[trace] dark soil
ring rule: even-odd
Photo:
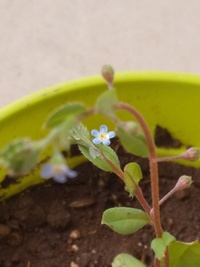
[[[124,184],[113,174],[100,171],[89,163],[78,166],[79,176],[63,185],[50,181],[46,183],[32,188],[0,204],[0,267],[92,267],[96,266],[101,267],[111,266],[112,259],[119,253],[125,252],[130,253],[145,262],[148,267],[152,266],[152,258],[153,254],[150,248],[150,241],[155,236],[151,226],[146,226],[140,230],[136,234],[123,236],[115,233],[105,225],[101,225],[101,217],[104,210],[110,207],[119,206],[140,207],[136,200],[128,198],[128,194],[124,189]],[[199,238],[200,230],[200,210],[199,206],[200,194],[200,170],[169,163],[159,163],[160,179],[160,196],[164,196],[175,184],[177,179],[183,174],[192,175],[194,182],[190,188],[173,196],[161,207],[163,228],[183,241],[192,241]],[[144,178],[141,183],[146,198],[151,204],[149,172],[147,160],[136,158],[130,155],[124,156],[124,150],[118,149],[122,166],[131,161],[137,161],[142,167]]]

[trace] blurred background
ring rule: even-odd
[[[120,0],[72,0],[34,0],[30,1],[24,0],[0,0],[0,37],[0,108],[26,95],[52,85],[62,82],[91,75],[99,74],[103,64],[112,64],[116,71],[134,71],[153,70],[191,73],[200,74],[200,0],[194,0]]]

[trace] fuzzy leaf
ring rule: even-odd
[[[164,257],[167,246],[174,241],[175,241],[175,239],[172,235],[167,232],[164,232],[162,236],[162,238],[157,238],[153,239],[153,241],[151,243],[151,247],[153,250],[157,258],[160,260]]]
[[[77,116],[71,115],[67,117],[66,118],[61,124],[60,124],[55,128],[51,130],[52,132],[53,133],[49,135],[49,142],[53,143],[55,139],[57,143],[62,149],[68,150],[71,144],[70,132],[71,132],[72,127],[74,127],[77,122],[76,117]]]
[[[132,153],[130,154],[136,155],[142,157],[148,157],[149,155],[149,151],[147,146],[146,141],[143,135],[142,134],[135,136],[132,134],[126,132],[123,128],[119,127],[118,127],[117,131],[117,135],[119,138],[121,143],[127,152]]]
[[[150,223],[150,217],[144,212],[138,209],[123,207],[114,207],[116,208],[111,208],[104,211],[102,219],[102,224],[105,224],[116,232],[120,234],[131,234],[135,232],[147,224]]]
[[[38,163],[39,155],[40,154],[43,147],[43,143],[38,141],[39,142],[30,140],[32,139],[26,138],[21,138],[23,139],[18,139],[14,140],[8,144],[1,150],[0,157],[0,161],[3,166],[8,170],[9,175],[14,176],[22,175],[26,174],[32,170],[36,165]]]
[[[89,152],[92,158],[97,159],[95,158],[101,155],[100,152],[93,147],[90,147],[89,150]]]
[[[185,243],[178,241],[174,242],[169,245],[169,250],[170,266],[177,267],[187,267],[191,266],[192,267],[199,267],[200,265],[200,243],[197,241],[189,243]]]
[[[90,147],[79,145],[79,148],[85,157],[90,161],[96,166],[101,169],[105,171],[113,172],[113,170],[111,166],[106,162],[104,158],[102,158],[100,151],[100,145],[96,145],[97,152],[96,150],[95,152],[95,147],[92,148],[92,152]],[[104,154],[113,164],[119,168],[120,168],[120,166],[118,158],[114,150],[109,147],[110,146],[104,146],[103,144],[102,149],[102,150]]]
[[[124,253],[123,253],[121,254],[120,254],[115,257],[113,262],[112,263],[112,267],[147,267],[144,264],[137,259],[128,254]]]
[[[108,117],[112,117],[114,116],[115,106],[118,100],[117,95],[115,90],[114,89],[112,90],[108,90],[102,93],[98,98],[96,104],[97,111],[102,114]]]
[[[72,116],[76,116],[86,111],[86,108],[83,103],[69,103],[60,107],[56,110],[49,116],[44,124],[44,128],[50,128],[50,129],[59,125],[66,120],[66,119],[69,115]]]
[[[72,137],[77,145],[89,146],[92,147],[90,146],[94,144],[92,144],[90,139],[90,135],[87,128],[86,128],[82,122],[80,122],[76,124],[76,126],[71,129],[70,132],[71,137]]]
[[[142,172],[140,166],[136,163],[130,163],[126,165],[124,169],[124,174],[125,190],[129,192],[131,197],[133,197],[135,193],[136,188],[139,182],[142,178]]]

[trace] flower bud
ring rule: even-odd
[[[120,125],[126,132],[135,136],[137,136],[141,134],[143,134],[142,130],[140,126],[137,122],[132,121],[129,121],[121,123],[121,125]]]
[[[182,156],[183,159],[191,161],[195,161],[199,159],[200,157],[200,149],[199,149],[195,147],[192,147],[190,148],[183,153]]]
[[[182,190],[188,188],[189,188],[193,181],[192,182],[192,178],[193,177],[184,175],[180,177],[177,182],[175,186],[176,189],[178,190]]]
[[[106,82],[110,85],[114,84],[113,83],[114,77],[114,69],[109,65],[104,65],[102,69],[102,75]]]

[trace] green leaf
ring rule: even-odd
[[[142,176],[142,172],[140,166],[136,163],[129,163],[125,166],[124,170],[124,174],[125,190],[129,192],[131,197],[133,197],[135,193],[135,191],[139,182],[143,177]]]
[[[170,244],[174,241],[175,241],[175,239],[172,235],[167,232],[163,232],[162,238],[157,238],[153,239],[153,241],[151,243],[151,247],[153,250],[157,258],[160,260],[165,256],[165,252],[167,247]]]
[[[111,208],[106,210],[103,214],[102,220],[102,224],[105,224],[116,232],[120,234],[131,234],[135,232],[147,224],[150,223],[150,217],[144,212],[138,209],[123,207],[114,207],[116,208]]]
[[[86,108],[84,104],[82,103],[69,103],[67,104],[62,106],[57,109],[49,116],[44,124],[44,128],[52,128],[57,126],[64,122],[69,115],[72,116],[76,116],[86,111]]]
[[[77,144],[89,144],[89,146],[91,142],[90,139],[90,135],[87,128],[86,128],[82,122],[78,122],[76,126],[71,129],[70,134],[76,141]]]
[[[170,266],[177,267],[199,267],[200,265],[200,243],[197,241],[189,243],[185,243],[178,241],[174,242],[169,245],[169,250]]]
[[[90,161],[96,166],[101,169],[105,171],[113,172],[113,170],[112,168],[105,160],[101,155],[100,148],[101,145],[98,145],[94,146],[92,142],[90,147],[79,145],[79,148],[85,157]],[[114,150],[107,146],[102,145],[102,150],[104,154],[113,164],[119,168],[120,168],[120,166],[118,158]]]
[[[119,138],[121,143],[127,152],[132,153],[130,154],[136,155],[142,157],[147,157],[149,156],[149,152],[144,135],[140,134],[138,135],[134,135],[125,131],[123,128],[119,127],[117,129],[117,135]]]
[[[123,253],[121,254],[120,254],[115,257],[113,262],[112,263],[112,267],[147,267],[144,264],[137,259],[128,254],[124,253]]]
[[[64,149],[68,150],[70,146],[71,142],[70,133],[71,130],[75,125],[77,123],[76,116],[72,115],[70,115],[60,124],[55,128],[52,130],[52,134],[49,135],[49,140],[52,144],[54,141],[55,140],[58,145],[63,149]]]
[[[9,175],[14,176],[22,175],[26,174],[32,170],[36,165],[38,162],[40,153],[41,153],[43,146],[43,142],[38,141],[32,141],[31,139],[27,138],[20,138],[22,139],[18,139],[14,140],[8,144],[1,150],[0,157],[0,162],[8,171]]]
[[[95,148],[94,147],[90,147],[89,149],[89,153],[93,159],[95,159],[100,156],[101,156],[100,152]]]
[[[115,108],[116,103],[117,105],[118,100],[116,92],[113,88],[112,90],[108,90],[102,93],[98,98],[96,104],[97,112],[98,112],[108,117],[112,117],[114,116]]]

